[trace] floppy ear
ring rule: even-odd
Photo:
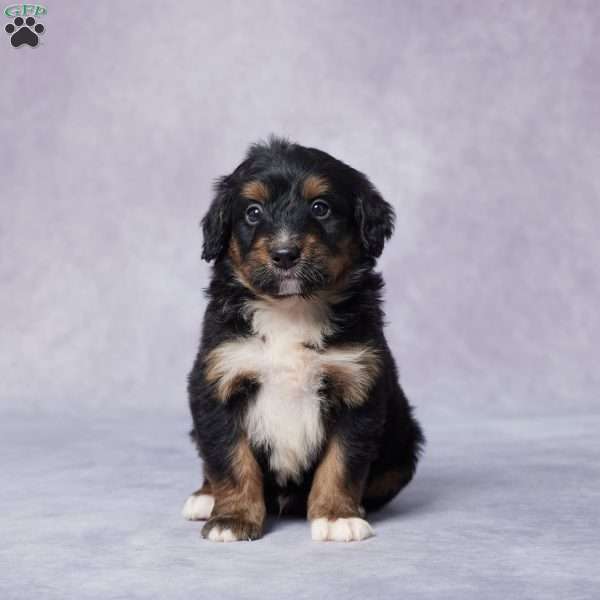
[[[393,232],[395,215],[392,206],[386,202],[376,189],[368,182],[356,198],[355,216],[359,231],[362,245],[367,254],[375,258],[381,255],[386,240],[390,238]]]
[[[206,214],[202,220],[203,238],[203,245],[202,258],[208,262],[218,259],[223,254],[227,247],[231,233],[231,228],[233,193],[230,177],[226,176],[218,180],[215,186],[215,190],[216,194]]]

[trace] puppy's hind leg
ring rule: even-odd
[[[409,407],[403,414],[397,413],[388,421],[379,457],[371,464],[362,500],[362,504],[367,511],[377,510],[393,499],[412,479],[425,441],[421,428],[412,415]]]

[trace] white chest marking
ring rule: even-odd
[[[248,305],[248,317],[251,321],[253,335],[224,342],[213,350],[207,358],[206,378],[214,384],[219,400],[226,402],[235,389],[238,381],[250,377],[258,381],[260,385],[257,395],[251,402],[246,413],[245,428],[250,442],[269,451],[271,467],[280,483],[299,478],[303,470],[308,467],[323,444],[324,430],[321,415],[321,398],[319,391],[326,375],[337,392],[338,398],[348,406],[356,406],[364,402],[379,368],[378,353],[367,345],[352,344],[324,349],[323,341],[332,331],[327,303],[317,300],[307,300],[295,296],[274,301],[255,300]]]
[[[251,304],[252,324],[258,343],[259,361],[253,361],[259,373],[261,385],[257,396],[249,407],[246,417],[246,432],[252,444],[270,450],[270,465],[280,483],[297,478],[308,465],[320,448],[324,437],[319,390],[322,384],[321,355],[306,346],[321,347],[324,335],[329,332],[327,309],[323,304],[314,301],[310,302],[296,297],[272,303],[258,301]]]

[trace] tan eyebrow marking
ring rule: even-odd
[[[251,180],[243,185],[242,190],[242,195],[247,198],[258,202],[262,203],[268,200],[270,195],[269,190],[266,185],[262,182],[258,180]]]
[[[330,185],[326,178],[320,176],[310,175],[303,181],[303,196],[308,200],[313,199],[329,191]]]

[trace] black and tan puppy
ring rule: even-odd
[[[424,438],[398,382],[395,363],[384,337],[381,304],[382,277],[372,269],[393,229],[393,211],[364,175],[322,151],[274,139],[251,147],[246,158],[233,173],[218,180],[216,195],[203,221],[203,258],[214,263],[200,349],[189,379],[189,397],[194,426],[192,434],[204,463],[205,482],[185,503],[183,515],[191,520],[208,519],[201,533],[212,541],[252,540],[261,537],[267,512],[308,514],[313,540],[361,541],[373,534],[364,513],[391,500],[412,478]]]

